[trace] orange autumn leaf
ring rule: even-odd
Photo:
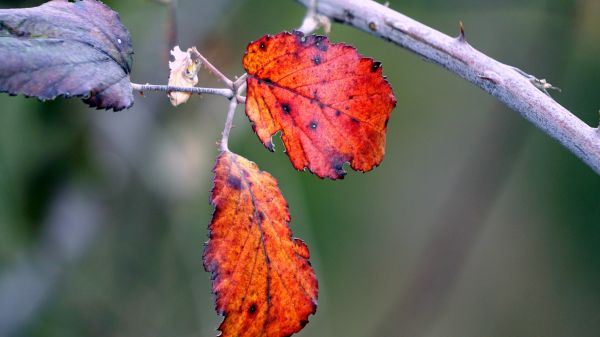
[[[284,32],[273,36],[268,35],[248,45],[243,64],[248,74],[246,112],[261,142],[269,149],[273,149],[271,137],[279,131],[289,157],[294,167],[299,170],[307,168],[319,177],[342,178],[344,174],[343,165],[348,161],[353,169],[365,172],[380,164],[384,155],[387,124],[391,110],[395,107],[396,101],[390,86],[382,75],[380,63],[360,55],[353,47],[343,44],[331,44],[326,37],[313,35],[305,36],[300,32]]]
[[[256,164],[232,152],[221,152],[214,168],[215,177],[211,200],[215,208],[212,221],[209,227],[209,239],[204,252],[204,268],[212,274],[213,291],[216,295],[216,310],[225,317],[219,328],[223,337],[279,337],[288,336],[301,330],[308,321],[308,316],[315,313],[318,289],[317,281],[309,260],[309,252],[305,243],[293,237],[288,225],[290,218],[287,204],[275,180],[269,173],[259,170]]]

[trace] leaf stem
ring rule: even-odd
[[[309,0],[307,4],[307,11],[304,18],[302,23],[298,30],[304,33],[304,34],[308,34],[312,32],[318,28],[318,23],[315,18],[316,14],[316,0]]]
[[[204,57],[201,53],[197,52],[197,50],[193,50],[197,57],[202,61],[204,65],[209,71],[210,72],[216,76],[225,83],[227,87],[231,88],[233,91],[233,81],[232,81],[226,76],[221,72]]]
[[[231,99],[222,135],[221,144],[220,142],[221,151],[225,152],[229,152],[228,143],[230,132],[233,126],[233,121],[238,103],[237,99]]]

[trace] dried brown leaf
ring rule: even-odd
[[[174,61],[169,61],[170,74],[168,84],[169,86],[190,87],[194,87],[198,82],[198,72],[201,65],[201,60],[197,57],[198,53],[195,47],[189,48],[185,52],[181,50],[179,46],[175,46],[170,53],[174,57]],[[192,93],[177,92],[170,92],[168,95],[173,106],[177,106],[188,101]]]

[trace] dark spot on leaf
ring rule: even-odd
[[[352,95],[351,95],[347,98],[350,100],[351,100],[355,97]]]
[[[274,152],[274,146],[272,142],[269,142],[265,145],[266,147],[270,152]]]
[[[263,81],[266,83],[270,84],[273,83],[271,79],[269,78],[265,78]]]
[[[283,111],[284,111],[285,114],[289,114],[291,110],[288,104],[282,104],[281,106]]]
[[[259,46],[261,50],[265,50],[266,48],[266,46],[264,42],[261,42]]]
[[[265,217],[263,212],[262,211],[258,211],[256,214],[256,220],[260,223],[262,223],[264,221]]]
[[[321,61],[320,57],[316,56],[313,58],[313,62],[315,65],[319,65],[321,62]]]
[[[359,121],[357,118],[353,117],[351,117],[351,120],[353,123],[357,123],[358,125]]]
[[[296,39],[296,43],[300,45],[304,45],[307,41],[307,37],[301,32],[297,31],[295,33]]]
[[[317,49],[324,52],[328,50],[328,46],[327,45],[320,42],[317,42],[315,45]]]
[[[232,175],[231,174],[228,178],[227,182],[230,187],[236,190],[240,190],[241,188],[241,181],[239,177]]]
[[[377,71],[378,67],[379,69],[381,65],[381,62],[374,62],[371,68],[372,73],[373,72]]]
[[[316,129],[318,125],[316,121],[311,121],[309,124],[310,129],[316,130],[314,129]]]
[[[389,118],[386,118],[385,123],[384,122],[385,127],[387,127],[389,120]]]
[[[335,113],[336,117],[339,117],[341,114],[342,113],[338,110],[337,109]]]
[[[257,308],[256,304],[253,304],[249,307],[248,312],[251,314],[255,314],[257,310]]]
[[[304,327],[307,325],[309,321],[307,320],[301,320],[300,323],[301,326]]]
[[[328,46],[326,41],[326,37],[324,36],[315,36],[314,38],[316,42],[315,45],[315,47],[319,50],[324,52],[328,50]],[[322,42],[325,40],[325,43]]]
[[[347,174],[343,168],[343,166],[346,160],[345,160],[342,158],[338,157],[334,157],[332,160],[331,164],[333,169],[338,176],[342,178]]]
[[[325,104],[321,103],[319,103],[319,107],[322,109],[323,109],[327,106]]]

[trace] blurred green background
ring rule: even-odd
[[[229,147],[275,175],[290,205],[293,233],[307,242],[320,283],[319,309],[299,336],[377,337],[382,336],[600,336],[600,178],[564,148],[483,92],[455,76],[395,46],[348,27],[334,24],[330,39],[354,44],[362,54],[380,60],[399,101],[389,123],[386,157],[381,166],[367,174],[350,172],[344,181],[323,181],[308,173],[294,171],[277,136],[275,154],[266,151],[251,130],[241,107],[238,111]],[[163,94],[147,93],[129,110],[116,113],[89,109],[81,101],[59,99],[51,103],[0,94],[0,336],[79,336],[166,337],[215,336],[220,319],[215,312],[208,274],[203,271],[201,256],[212,211],[208,201],[214,160],[228,102],[221,97],[194,97],[185,105],[174,109]],[[539,0],[523,1],[464,0],[390,1],[390,7],[450,35],[457,35],[459,19],[465,23],[467,39],[472,45],[500,61],[520,68],[563,88],[552,96],[590,125],[597,126],[600,103],[600,1]],[[193,45],[230,76],[242,74],[241,59],[248,42],[263,35],[298,27],[306,10],[291,0],[178,0],[176,11],[177,43],[186,48]],[[170,29],[168,6],[145,0],[108,1],[131,31],[136,52],[132,81],[166,84]],[[43,1],[0,1],[0,8],[35,6]],[[202,86],[220,85],[204,71],[199,78]]]

